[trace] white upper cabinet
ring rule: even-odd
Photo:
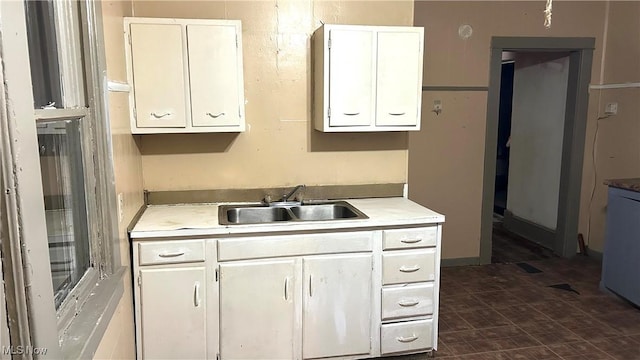
[[[182,37],[180,24],[131,24],[131,50],[135,57],[132,63],[132,70],[135,75],[133,86],[135,106],[135,116],[137,120],[137,126],[141,128],[185,128],[187,124],[186,97],[184,91],[186,86],[183,72],[184,66]]]
[[[133,134],[156,133],[237,132],[245,131],[243,71],[242,58],[241,23],[236,20],[205,20],[150,18],[125,18],[125,33],[129,45],[126,49],[128,68],[128,80],[133,90],[130,97],[131,111],[131,126]]]
[[[420,130],[420,126],[423,61],[423,49],[424,29],[419,27],[364,26],[350,25],[324,25],[313,34],[314,68],[314,120],[316,129],[325,132],[396,131]]]
[[[355,29],[337,30],[332,31],[332,40],[329,67],[329,83],[334,85],[329,92],[329,103],[332,113],[329,119],[330,126],[368,126],[374,110],[374,60],[373,55],[374,43],[373,32],[364,30]]]
[[[375,122],[377,126],[406,126],[419,127],[420,114],[419,107],[421,103],[422,65],[422,55],[416,57],[416,53],[421,55],[422,39],[421,33],[414,31],[401,32],[397,31],[378,31],[377,36],[378,49],[377,53],[376,110],[376,118]]]
[[[240,105],[243,99],[243,82],[242,71],[238,71],[238,64],[241,64],[241,56],[237,42],[237,28],[232,25],[187,25],[188,54],[190,71],[189,75],[191,94],[192,124],[197,127],[218,126],[238,126],[242,123],[244,107]]]

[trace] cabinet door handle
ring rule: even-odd
[[[284,298],[287,302],[289,298],[288,296],[288,292],[289,278],[287,277],[285,277],[284,288]]]
[[[309,279],[309,296],[312,297],[312,277],[310,274]]]
[[[390,111],[389,115],[394,116],[400,116],[405,115],[405,112],[397,113],[391,113]]]
[[[164,258],[170,258],[177,257],[181,256],[185,254],[184,252],[181,252],[177,253],[164,253],[158,254],[159,257]]]
[[[416,265],[412,267],[406,267],[404,266],[400,267],[399,271],[406,273],[410,273],[418,271],[421,268],[417,265]]]
[[[196,282],[194,288],[194,306],[199,308],[201,300],[200,297],[200,290],[199,292],[200,287],[200,283],[198,282]]]
[[[355,116],[360,114],[360,112],[350,113],[345,113],[347,112],[343,113],[344,115],[349,116]]]
[[[398,302],[398,305],[404,307],[411,307],[419,304],[419,301],[415,300],[402,300]]]
[[[418,336],[414,334],[412,336],[408,337],[396,337],[396,340],[403,343],[407,343],[412,342],[418,339]]]
[[[213,118],[217,118],[224,115],[226,114],[224,112],[216,114],[215,114],[208,112],[205,114]]]
[[[171,112],[167,112],[160,114],[153,112],[152,111],[151,115],[156,118],[161,118],[171,115]]]
[[[405,239],[399,240],[403,243],[410,244],[417,243],[423,240],[421,239],[423,238],[416,238],[414,239]]]

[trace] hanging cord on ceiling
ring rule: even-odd
[[[547,0],[546,2],[546,6],[544,12],[544,25],[548,30],[551,26],[552,10],[552,1],[554,0]]]

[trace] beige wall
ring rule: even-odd
[[[411,199],[445,214],[447,220],[443,230],[443,258],[474,258],[479,256],[485,130],[486,126],[486,92],[455,92],[431,91],[424,93],[422,131],[409,135],[409,195]],[[419,1],[415,4],[415,26],[425,26],[425,57],[424,84],[432,86],[488,86],[491,36],[531,36],[593,37],[597,40],[591,82],[599,81],[605,22],[606,6],[605,2],[554,2],[553,7],[552,28],[547,30],[543,25],[544,2],[504,1],[461,2]],[[458,36],[458,27],[466,23],[473,27],[473,35],[465,41]],[[438,116],[430,111],[435,98],[442,100],[443,112]],[[588,124],[595,122],[596,113],[589,111]],[[596,100],[592,92],[590,99],[591,104]],[[583,193],[590,190],[583,187]]]
[[[585,234],[585,240],[591,249],[603,252],[606,215],[607,188],[603,183],[604,179],[640,177],[640,87],[631,88],[600,90],[592,89],[585,149],[579,232]],[[610,2],[605,15],[609,25],[606,30],[606,37],[603,66],[597,70],[602,71],[602,77],[592,78],[592,84],[609,84],[640,83],[640,2],[636,1]],[[612,102],[618,102],[618,115],[595,121],[603,116],[606,104]]]
[[[310,35],[322,23],[338,23],[384,25],[411,25],[413,21],[413,1],[390,1],[259,0],[253,1],[134,1],[134,15],[142,17],[213,18],[242,20],[247,131],[239,134],[148,135],[141,138],[141,147],[145,189],[154,191],[167,190],[243,188],[289,186],[300,183],[309,185],[391,183],[407,182],[407,133],[365,134],[324,134],[311,129],[311,80]]]
[[[133,217],[143,204],[141,155],[135,140],[131,135],[129,120],[128,94],[112,92],[109,95],[109,116],[111,124],[114,166],[116,183],[116,192],[122,196],[124,201],[123,217],[119,225],[121,261],[124,266],[130,266],[131,261],[127,233],[126,229]],[[131,275],[128,271],[125,275],[125,290],[123,296],[96,352],[94,359],[135,359],[135,342]],[[130,1],[103,1],[102,5],[107,66],[107,77],[109,81],[126,82],[126,73],[124,55],[124,42],[122,16],[131,16],[132,6]]]

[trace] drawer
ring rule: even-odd
[[[412,321],[400,323],[386,324],[381,326],[381,353],[384,354],[413,351],[433,348],[433,320],[427,320]]]
[[[204,240],[183,240],[179,241],[142,242],[138,242],[139,258],[139,265],[169,264],[174,263],[195,262],[204,261],[205,257],[205,244]]]
[[[413,250],[385,252],[382,257],[383,267],[383,285],[392,284],[420,282],[435,280],[435,272],[436,248],[429,248],[422,250]]]
[[[383,230],[383,250],[391,249],[414,248],[436,246],[437,238],[437,226],[429,226],[431,227],[408,229],[401,229]]]
[[[434,309],[434,283],[425,283],[423,284],[416,284],[394,287],[386,287],[382,289],[382,318],[383,320],[432,314]]]

